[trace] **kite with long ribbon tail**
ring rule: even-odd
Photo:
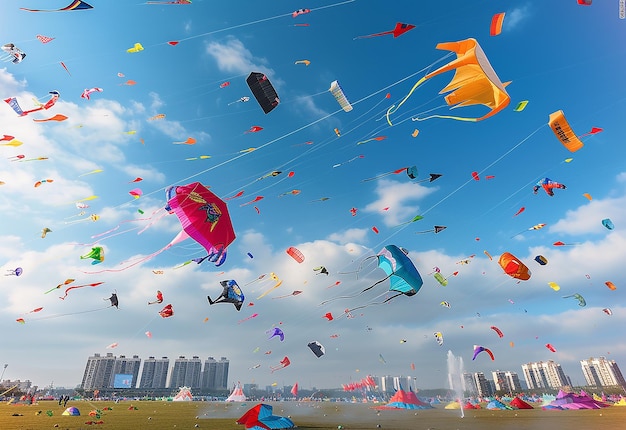
[[[418,171],[416,166],[412,166],[410,167],[405,167],[388,172],[369,178],[363,180],[360,182],[367,182],[382,178],[391,175],[395,174],[399,174],[405,171],[407,175],[410,179],[414,179],[418,176]]]
[[[63,300],[67,297],[70,290],[87,287],[96,287],[103,284],[105,282],[97,282],[95,283],[74,286],[72,286],[68,287],[65,291],[64,296],[60,297],[58,297],[62,300]]]
[[[510,237],[513,238],[522,234],[527,231],[537,230],[541,229],[547,225],[548,224],[542,223],[538,224],[537,224],[527,229],[523,230],[516,234]]]
[[[365,258],[356,273],[360,270],[364,262],[371,258],[376,258],[378,262],[378,267],[382,269],[388,276],[376,282],[372,285],[355,294],[346,296],[341,296],[319,303],[322,305],[338,299],[353,298],[365,293],[386,280],[390,280],[389,291],[397,293],[380,302],[363,305],[348,309],[344,313],[349,313],[357,309],[361,309],[374,304],[383,304],[401,295],[410,296],[414,295],[419,291],[423,284],[422,278],[415,266],[404,251],[395,245],[386,245],[378,254]]]
[[[397,22],[393,30],[361,36],[354,37],[354,40],[360,39],[377,37],[387,35],[393,35],[394,38],[396,38],[415,28],[415,25]]]
[[[434,115],[423,118],[413,118],[414,121],[420,121],[432,118],[442,118],[473,122],[481,121],[495,115],[504,109],[510,102],[510,98],[505,89],[508,84],[500,81],[482,49],[475,39],[471,38],[465,40],[454,42],[439,43],[436,48],[451,51],[457,54],[457,58],[449,63],[426,75],[417,82],[399,104],[393,105],[387,110],[386,118],[389,125],[393,125],[390,118],[411,96],[416,89],[429,79],[442,73],[453,70],[455,71],[455,75],[448,85],[441,90],[439,94],[450,92],[444,98],[447,104],[453,108],[475,105],[479,104],[487,107],[491,110],[481,117],[473,118],[443,115]]]

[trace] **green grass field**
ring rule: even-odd
[[[339,425],[346,430],[360,429],[415,430],[566,430],[578,429],[611,430],[623,429],[626,422],[626,407],[611,407],[595,410],[550,411],[538,409],[528,410],[505,410],[501,411],[479,410],[465,411],[465,418],[460,418],[460,410],[446,410],[442,408],[426,410],[393,410],[377,411],[371,408],[372,404],[360,404],[317,402],[273,402],[274,414],[291,417],[300,430],[337,430]],[[67,406],[78,407],[82,416],[62,416],[64,408],[55,401],[41,401],[37,404],[26,406],[0,404],[0,430],[38,430],[43,429],[84,430],[88,429],[101,430],[162,430],[167,429],[244,430],[243,426],[237,425],[235,421],[257,403],[189,402],[143,401],[107,402],[70,401]],[[99,418],[89,416],[89,412],[97,409],[103,412]]]

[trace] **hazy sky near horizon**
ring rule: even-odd
[[[13,2],[1,3],[0,44],[11,43],[27,54],[20,64],[0,63],[0,97],[15,97],[25,111],[47,101],[51,90],[61,94],[54,107],[19,118],[7,103],[0,105],[0,133],[24,143],[19,146],[0,146],[1,268],[0,291],[1,364],[8,364],[3,379],[30,379],[34,384],[72,387],[80,384],[87,358],[94,353],[147,357],[226,357],[231,361],[229,382],[334,387],[372,375],[414,376],[422,389],[447,386],[446,351],[463,358],[467,372],[511,370],[521,374],[522,363],[554,359],[576,384],[584,384],[579,360],[602,355],[626,367],[626,343],[620,329],[626,322],[624,262],[626,258],[625,69],[626,20],[619,18],[617,0],[581,6],[574,0],[554,2],[512,1],[314,1],[303,5],[284,0],[215,2],[196,0],[186,6],[91,0],[92,10],[39,13],[23,11]],[[437,118],[412,122],[432,114],[479,118],[490,110],[481,105],[449,109],[440,93],[454,75],[450,71],[428,80],[386,122],[385,111],[402,100],[421,77],[453,59],[436,44],[476,38],[512,100],[506,109],[485,121],[468,122]],[[166,187],[198,181],[214,193],[227,201],[236,236],[224,265],[184,263],[207,252],[190,238],[139,264],[131,264],[166,247],[182,228],[177,216],[165,213]],[[386,277],[371,258],[389,243],[404,248],[425,282],[418,294],[377,304],[390,296],[388,280],[360,295],[361,291]],[[598,126],[603,132],[583,137],[584,148],[572,154],[563,147],[547,125],[549,114],[561,109],[579,136]],[[265,116],[245,82],[250,72],[265,72],[280,96],[280,104]],[[206,296],[219,296],[225,279],[236,279],[247,299],[239,312],[230,304],[209,305]],[[497,259],[508,251],[530,267],[531,279],[519,282],[504,273]],[[550,197],[542,189],[534,196],[532,186],[546,176],[567,186]],[[338,79],[354,110],[345,113],[327,89]],[[19,7],[51,9],[66,7],[66,1],[23,0]],[[392,30],[398,22],[417,26],[401,36],[357,37]],[[493,14],[506,12],[500,36],[488,34]],[[94,246],[103,246],[105,258],[101,265],[82,258]],[[315,340],[324,345],[327,354],[317,359],[306,345]],[[494,362],[483,353],[472,361],[473,345],[482,345],[494,352]],[[293,245],[306,259],[299,264],[284,251]],[[169,302],[175,316],[162,319],[157,312]],[[390,173],[416,165],[418,177]],[[277,326],[285,333],[284,342],[267,334]],[[119,296],[119,309],[107,307],[111,292]],[[63,122],[35,122],[59,114],[68,116]],[[449,282],[444,287],[432,276],[437,269]],[[287,355],[291,366],[270,372]],[[272,292],[271,272],[283,282]],[[159,289],[165,302],[150,305]],[[102,88],[85,100],[83,89]],[[525,99],[529,105],[519,113],[513,109]],[[128,193],[138,187],[143,194],[136,200]],[[345,309],[366,305],[347,318]],[[439,346],[433,333],[442,332],[444,344]],[[309,8],[311,12],[292,17],[299,8]],[[534,261],[539,254],[548,260],[545,266]],[[44,45],[36,35],[54,38]],[[601,225],[609,217],[613,231]],[[144,50],[128,53],[139,42]],[[431,172],[443,175],[428,183]],[[328,276],[313,270],[324,265]],[[434,235],[434,225],[448,228]]]

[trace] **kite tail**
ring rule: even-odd
[[[392,275],[390,275],[386,277],[385,278],[378,281],[369,287],[366,288],[360,292],[352,295],[346,296],[340,296],[333,298],[327,300],[320,303],[319,306],[320,306],[333,301],[339,299],[353,298],[358,296],[369,290],[388,279]]]
[[[422,118],[415,118],[417,117],[412,118],[412,121],[422,121],[434,118],[449,119],[457,120],[461,121],[470,122],[477,122],[479,118],[471,118],[454,116],[444,115],[433,115]]]
[[[419,86],[427,80],[428,79],[424,77],[419,80],[416,83],[409,92],[402,100],[397,106],[393,105],[388,109],[386,113],[386,117],[387,121],[390,126],[394,126],[393,125],[390,119],[390,115],[396,112],[406,101]]]
[[[378,256],[376,255],[372,255],[374,256],[369,256],[362,260],[359,266],[356,270],[348,272],[337,272],[337,274],[351,274],[355,273],[357,274],[357,278],[358,280],[358,275],[359,273],[362,269],[366,261],[372,258],[376,258]]]
[[[372,305],[380,305],[386,303],[394,298],[399,296],[403,294],[404,293],[399,293],[395,295],[388,298],[381,302],[372,303],[360,306],[354,308],[348,309],[345,312],[346,314],[359,309],[365,308]]]

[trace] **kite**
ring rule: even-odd
[[[257,72],[251,72],[246,81],[255,98],[266,115],[273,110],[281,102],[273,86],[265,74]]]
[[[148,1],[144,4],[161,4],[180,5],[185,5],[190,4],[193,2],[190,0],[174,0],[172,1]]]
[[[144,50],[144,49],[141,43],[135,43],[133,47],[128,49],[127,50],[128,53],[136,53]]]
[[[337,137],[341,137],[341,134],[338,128],[334,128],[334,131],[337,136]]]
[[[332,321],[334,318],[331,312],[328,312],[322,317],[327,319],[327,321]]]
[[[523,280],[527,280],[531,278],[531,273],[527,266],[510,253],[505,251],[500,257],[498,263],[502,267],[506,274],[516,279]]]
[[[267,339],[270,339],[277,336],[280,340],[281,342],[284,341],[285,336],[283,331],[279,328],[277,327],[275,327],[271,330],[266,331],[267,335],[271,333],[270,337]]]
[[[585,193],[582,195],[590,201],[594,200],[593,199],[592,196],[588,193]]]
[[[40,104],[37,108],[25,111],[22,110],[17,101],[16,97],[11,97],[4,100],[19,116],[25,116],[33,112],[44,110],[46,110],[52,107],[60,97],[60,93],[55,90],[49,92],[51,98],[44,104]]]
[[[521,207],[513,216],[514,217],[520,214],[525,211],[525,207]]]
[[[167,304],[160,312],[159,310],[159,315],[163,318],[167,318],[173,316],[174,314],[172,304]]]
[[[224,280],[219,282],[222,285],[223,289],[222,293],[214,301],[208,295],[207,298],[211,306],[212,305],[218,303],[232,303],[239,312],[245,300],[245,296],[235,280]]]
[[[606,281],[605,284],[609,289],[613,291],[617,289],[613,282],[609,281]]]
[[[606,314],[610,316],[613,314],[612,310],[609,308],[603,308],[602,311]]]
[[[493,353],[488,349],[478,345],[474,345],[473,353],[473,357],[472,360],[475,360],[478,354],[482,352],[486,352],[493,362],[495,359]]]
[[[526,107],[528,103],[528,100],[523,100],[522,102],[521,100],[513,110],[515,112],[519,112],[523,111]]]
[[[423,216],[419,215],[416,215],[414,218],[409,221],[402,223],[396,226],[397,227],[408,224],[418,221],[423,219]]]
[[[238,321],[238,324],[240,324],[244,322],[257,317],[258,315],[258,313],[253,313],[253,314],[243,319]],[[251,305],[250,303],[249,305]]]
[[[93,259],[92,263],[91,264],[93,265],[98,264],[104,261],[104,251],[103,247],[93,247],[90,252],[82,256],[80,256],[80,259],[89,259],[89,258]]]
[[[381,141],[386,139],[388,137],[386,136],[378,136],[376,137],[357,142],[357,146],[358,145],[364,144],[371,141]]]
[[[335,98],[341,107],[345,112],[349,112],[353,109],[352,106],[346,97],[341,86],[340,85],[337,80],[336,80],[331,83],[329,90]]]
[[[271,298],[274,299],[283,299],[286,297],[297,296],[298,294],[302,294],[302,291],[298,290],[294,290],[291,294],[287,294],[283,296],[273,297]]]
[[[602,225],[609,230],[613,230],[614,229],[614,225],[612,221],[608,218],[602,220]]]
[[[417,166],[412,166],[410,167],[405,167],[392,171],[381,174],[373,177],[362,180],[361,182],[366,182],[374,180],[390,175],[395,174],[399,174],[406,171],[407,176],[411,179],[415,179],[418,175]]]
[[[553,246],[576,246],[581,244],[579,243],[571,243],[567,244],[561,241],[558,241],[553,243]]]
[[[542,265],[546,265],[548,262],[547,258],[541,255],[537,255],[534,259],[538,264]]]
[[[18,147],[22,145],[23,143],[23,142],[13,139],[12,139],[7,143],[1,144],[1,146],[7,146]],[[5,140],[7,139],[2,139]],[[6,134],[5,136],[7,136]]]
[[[395,113],[408,99],[418,87],[432,77],[451,70],[455,70],[455,75],[448,85],[441,90],[439,94],[450,92],[444,98],[447,104],[453,108],[475,105],[479,104],[490,108],[489,112],[479,118],[474,118],[440,115],[434,115],[423,118],[413,118],[414,121],[420,121],[432,118],[442,118],[473,122],[481,121],[495,115],[504,109],[510,102],[510,98],[505,89],[507,84],[500,81],[476,39],[471,38],[457,42],[439,43],[436,49],[448,50],[456,53],[458,58],[421,78],[398,105],[393,105],[387,110],[386,117],[389,125],[393,125],[390,118],[391,114]]]
[[[277,275],[275,273],[271,272],[270,274],[270,278],[276,282],[273,286],[256,298],[259,299],[263,297],[273,290],[277,288],[281,285],[283,281],[279,279]]]
[[[439,304],[444,307],[449,308],[451,307],[451,304],[450,303],[446,301],[443,301]]]
[[[512,238],[513,238],[524,233],[524,232],[533,230],[537,230],[541,229],[547,225],[548,224],[542,223],[538,224],[537,224],[527,229],[523,230],[520,232],[511,237]]]
[[[436,340],[440,347],[441,346],[442,346],[444,342],[443,336],[441,332],[434,332],[434,335]]]
[[[234,240],[236,236],[231,222],[226,203],[213,194],[208,188],[198,182],[194,182],[186,185],[169,187],[166,192],[168,200],[167,209],[173,211],[181,222],[183,234],[193,239],[205,248],[209,255],[213,255],[226,249]]]
[[[175,142],[172,143],[175,144],[181,144],[192,145],[196,143],[197,142],[195,138],[191,137],[188,137],[185,141]]]
[[[548,124],[559,141],[571,152],[575,152],[581,149],[584,145],[580,139],[582,137],[595,134],[603,131],[602,128],[593,127],[590,132],[582,135],[580,137],[576,135],[567,121],[562,110],[560,110],[550,114]]]
[[[363,155],[358,155],[344,162],[338,163],[333,165],[332,167],[335,168],[339,167],[345,164],[351,163],[353,161],[364,158],[366,157]]]
[[[300,15],[310,13],[311,11],[310,9],[302,8],[304,9],[299,9],[295,11],[292,13],[292,17],[295,18]]]
[[[140,198],[143,195],[143,191],[141,189],[137,188],[130,190],[129,193],[132,196],[136,199]]]
[[[90,100],[90,95],[95,92],[102,92],[103,90],[102,88],[94,87],[95,88],[85,89],[81,95],[81,99],[82,98],[89,100]]]
[[[581,5],[588,6],[592,5],[592,0],[578,0],[578,4]]]
[[[548,343],[544,346],[552,352],[556,352],[556,350],[554,346],[552,344]]]
[[[23,269],[20,267],[18,267],[14,269],[9,269],[6,271],[10,273],[5,274],[5,276],[15,276],[19,277],[23,272]]]
[[[55,290],[55,289],[59,289],[64,285],[68,285],[75,281],[75,279],[69,278],[62,283],[53,288],[52,288],[44,293],[45,294],[47,294]]]
[[[75,289],[86,287],[96,287],[104,283],[105,282],[98,282],[96,283],[89,284],[74,286],[68,287],[65,291],[65,293],[63,297],[58,297],[62,300],[63,300],[67,297],[70,290]]]
[[[296,262],[301,263],[305,260],[305,258],[303,254],[296,248],[292,246],[293,247],[289,247],[286,251],[287,254],[293,258]]]
[[[433,228],[433,229],[416,232],[414,233],[417,234],[421,234],[433,232],[433,233],[437,234],[446,229],[448,227],[446,226],[441,226],[435,225]]]
[[[61,11],[82,10],[86,10],[91,9],[94,7],[81,0],[75,0],[67,6],[60,9],[52,10],[39,10],[35,9],[19,8],[22,10],[30,12],[57,12]]]
[[[298,64],[304,64],[306,66],[310,65],[311,62],[308,60],[297,60],[299,61],[295,61],[296,66]]]
[[[324,274],[328,276],[329,274],[328,270],[324,266],[320,266],[315,268],[312,270],[319,272],[316,274]]]
[[[577,301],[578,299],[578,304],[581,308],[582,307],[586,306],[586,302],[582,295],[575,293],[575,294],[563,296],[563,298],[575,298]]]
[[[251,99],[248,97],[244,96],[233,102],[228,103],[228,105],[231,105],[237,103],[243,102],[247,102]]]
[[[395,26],[393,30],[361,36],[355,37],[354,39],[372,38],[375,37],[387,35],[393,35],[394,38],[396,38],[411,30],[415,28],[415,25],[398,22]]]
[[[559,291],[561,287],[555,282],[548,282],[548,285],[555,291]]]
[[[250,129],[245,132],[246,133],[253,133],[258,132],[264,129],[260,126],[252,126]]]
[[[500,34],[502,30],[503,21],[504,21],[505,14],[503,11],[502,13],[498,13],[493,16],[491,21],[490,30],[490,36],[496,36]]]
[[[270,367],[272,373],[277,370],[279,370],[290,365],[291,364],[289,359],[286,355],[280,362],[280,365],[272,367]]]
[[[109,300],[110,302],[110,307],[114,307],[113,306],[119,309],[119,303],[117,295],[118,294],[112,293],[110,297],[103,300]]]
[[[50,42],[56,38],[54,38],[38,34],[36,37],[42,44],[46,44]]]
[[[495,331],[500,338],[504,337],[504,335],[502,331],[497,327],[495,326],[491,326],[490,328]]]
[[[282,197],[288,195],[297,195],[301,193],[301,190],[294,189],[294,190],[289,191],[279,194],[278,197]]]
[[[0,57],[0,60],[10,61],[15,64],[21,63],[27,55],[12,43],[8,43],[3,45],[2,45],[1,49],[6,53],[6,56]]]
[[[148,121],[152,121],[164,119],[166,118],[166,114],[157,114],[153,116],[149,118],[148,117]]]
[[[352,298],[360,295],[388,279],[390,280],[389,291],[397,293],[378,303],[370,303],[373,304],[383,304],[401,295],[410,296],[416,295],[424,283],[421,276],[411,260],[403,250],[395,245],[386,245],[378,254],[366,258],[361,265],[367,260],[371,258],[376,258],[378,265],[388,276],[378,281],[369,287],[354,295],[337,297],[337,298]],[[363,305],[351,309],[347,309],[346,313],[369,306],[370,305]],[[332,299],[322,303],[323,304],[336,299]]]
[[[543,188],[546,193],[550,196],[554,196],[554,192],[553,189],[556,188],[562,189],[566,189],[566,186],[557,182],[553,181],[549,178],[546,177],[536,183],[536,184],[533,188],[533,193],[537,195],[539,188]]]
[[[48,122],[52,121],[61,122],[66,120],[69,118],[66,116],[61,114],[57,114],[52,117],[45,119],[33,119],[34,122],[38,122],[39,123],[44,122]]]
[[[159,290],[157,290],[156,295],[156,300],[151,302],[148,302],[148,305],[157,304],[159,304],[163,302],[163,295],[161,291]]]
[[[254,203],[259,201],[265,198],[263,197],[265,196],[257,196],[252,200],[247,202],[240,205],[240,207]]]

